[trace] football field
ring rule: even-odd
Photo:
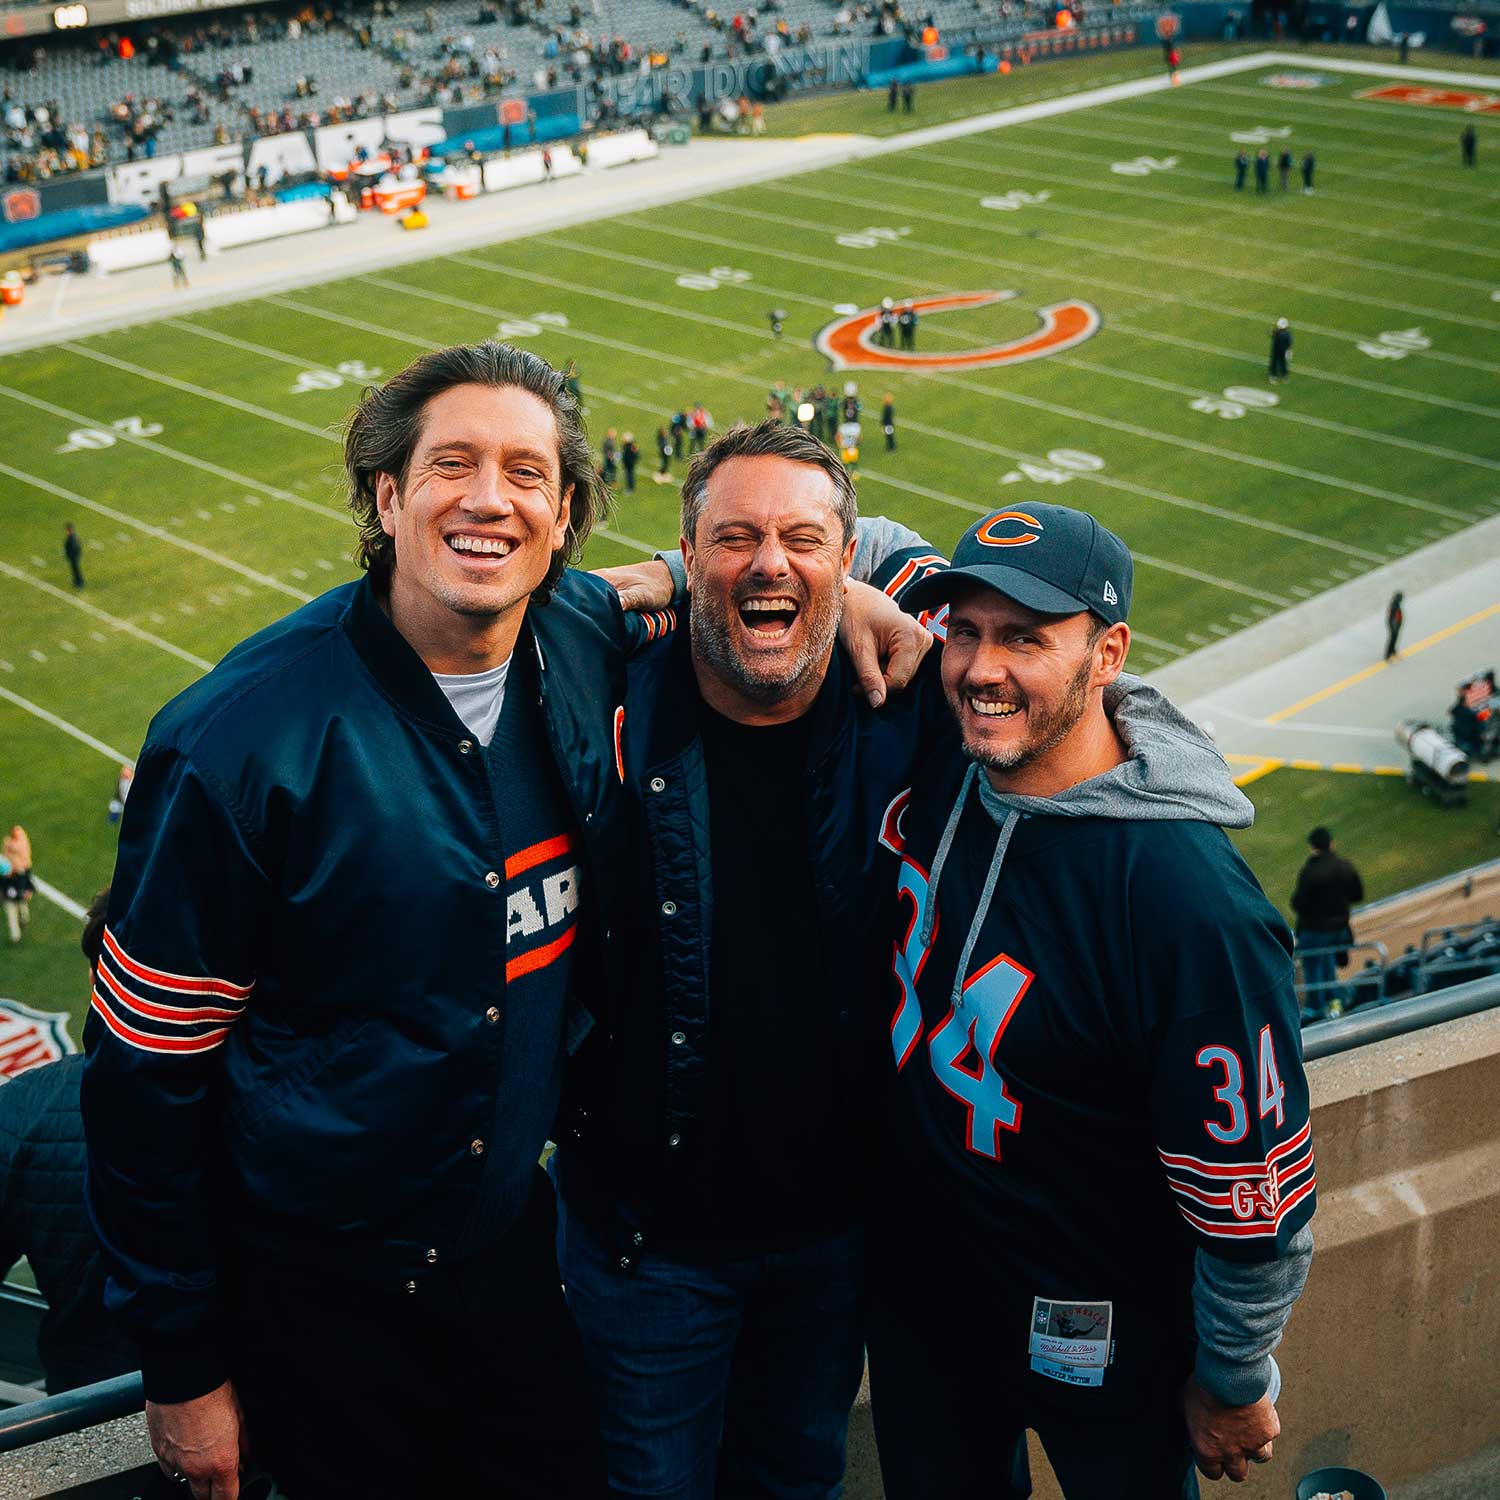
[[[902,519],[941,547],[994,507],[1047,499],[1087,507],[1127,540],[1137,560],[1133,669],[1148,672],[1500,510],[1500,114],[1391,91],[1391,79],[1338,72],[1312,55],[1301,66],[1266,67],[716,194],[0,358],[0,575],[7,598],[0,644],[0,822],[27,825],[41,874],[64,898],[85,903],[112,870],[114,829],[104,816],[119,764],[135,758],[152,712],[252,630],[353,574],[337,427],[360,390],[429,348],[497,335],[580,367],[592,440],[631,430],[643,451],[637,486],[589,550],[593,566],[631,561],[676,541],[677,482],[654,482],[654,434],[677,410],[702,400],[719,426],[764,415],[768,389],[857,381],[861,400],[860,506]],[[27,945],[0,951],[0,993],[46,1010],[83,1008],[76,918],[41,898]],[[960,300],[975,293],[1006,294],[922,315],[916,353],[943,359],[923,368],[857,341],[857,315],[891,299]],[[1270,331],[1283,315],[1294,333],[1290,380],[1267,382]],[[1271,155],[1269,191],[1233,190],[1233,156]],[[1315,154],[1314,192],[1280,186],[1276,157]],[[70,520],[83,536],[85,589],[71,588],[60,542]],[[897,407],[897,446],[887,452],[878,417],[887,390]],[[1478,133],[1478,168],[1460,164],[1459,131],[1470,122]],[[832,370],[817,337],[865,366]]]

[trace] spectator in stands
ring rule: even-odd
[[[85,1148],[79,1096],[85,1058],[81,1052],[25,1071],[0,1088],[0,1276],[24,1254],[48,1306],[40,1328],[37,1351],[52,1395],[137,1369],[139,1358],[113,1325],[103,1306],[104,1276],[97,1240],[89,1223],[84,1196]],[[92,972],[97,966],[109,887],[97,894],[86,916],[81,945]],[[85,1049],[95,1040],[99,1023],[91,1016],[84,1029]]]
[[[1362,880],[1353,865],[1335,852],[1332,836],[1327,828],[1319,825],[1307,837],[1312,851],[1300,872],[1291,902],[1296,918],[1296,946],[1302,962],[1304,1013],[1337,1015],[1342,1008],[1343,994],[1335,982],[1338,963],[1347,961],[1347,949],[1354,940],[1350,923],[1351,907],[1364,899]]]

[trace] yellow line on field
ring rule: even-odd
[[[1242,788],[1251,784],[1262,777],[1278,769],[1282,768],[1285,763],[1278,759],[1267,759],[1262,761],[1253,769],[1234,778],[1235,785]],[[1233,757],[1237,760],[1245,758],[1239,757]]]
[[[1392,662],[1382,661],[1373,664],[1327,687],[1267,716],[1264,722],[1268,724],[1279,723],[1368,679],[1390,666]],[[1408,658],[1459,633],[1488,618],[1500,613],[1500,602],[1489,606],[1417,642],[1400,654],[1400,659]]]

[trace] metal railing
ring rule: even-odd
[[[1310,1061],[1500,1007],[1500,973],[1423,996],[1362,1009],[1357,1013],[1308,1025],[1302,1032],[1304,1058]]]
[[[142,1376],[136,1372],[0,1411],[0,1455],[142,1411],[144,1403]]]
[[[1336,942],[1322,948],[1297,948],[1296,956],[1303,976],[1296,986],[1304,1017],[1309,1019],[1336,1016],[1359,1005],[1379,1000],[1382,996],[1385,975],[1389,965],[1388,951],[1383,943],[1376,941]],[[1347,977],[1313,981],[1306,980],[1308,957],[1330,959],[1339,954],[1346,954],[1345,965],[1349,970]],[[1355,954],[1366,954],[1364,967],[1354,969]]]

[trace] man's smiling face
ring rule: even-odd
[[[844,537],[831,478],[815,466],[772,455],[729,458],[711,473],[693,537],[682,539],[692,592],[691,627],[695,659],[730,690],[751,703],[780,703],[822,676],[832,650],[842,611],[843,588],[855,542]]]
[[[379,474],[376,499],[383,528],[395,541],[396,563],[391,582],[392,610],[411,639],[460,634],[522,610],[566,539],[571,489],[561,490],[556,418],[544,402],[518,387],[465,384],[449,388],[426,402],[420,435],[399,488],[396,476]]]

